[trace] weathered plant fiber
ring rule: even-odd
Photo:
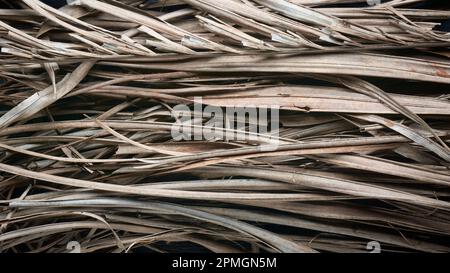
[[[368,252],[366,246],[369,241],[379,241],[384,252],[450,252],[450,35],[441,24],[450,18],[450,9],[444,5],[423,1],[392,0],[373,7],[360,0],[178,0],[154,1],[132,0],[78,0],[57,9],[37,0],[0,1],[0,252],[68,252],[67,243],[78,240],[82,252],[131,252],[144,249],[153,252],[211,251],[217,252]],[[245,129],[263,123],[258,119],[235,120],[245,125],[241,129],[224,128],[212,139],[174,141],[171,131],[178,122],[175,105],[185,104],[194,109],[193,103],[198,96],[208,106],[262,108],[270,106],[280,107],[279,129],[247,135],[243,140],[230,140],[228,136],[245,136]],[[195,112],[194,127],[201,130],[210,127],[212,117]],[[272,151],[260,148],[278,143]]]

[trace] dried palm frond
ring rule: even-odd
[[[130,0],[76,0],[57,8],[37,0],[20,0],[0,4],[0,252],[68,252],[72,241],[80,243],[82,252],[129,252],[146,248],[152,252],[208,251],[219,252],[366,252],[369,241],[378,241],[385,252],[450,252],[450,61],[450,35],[442,23],[450,17],[450,7],[421,1],[391,0],[372,6],[361,0],[178,0],[156,1]],[[251,112],[273,107],[279,110],[278,120],[226,114],[225,123],[241,125],[216,128],[209,139],[202,132],[210,130],[216,116],[204,109],[245,109]],[[181,120],[179,105],[185,105],[193,118],[187,122]],[[192,128],[181,141],[174,138],[173,129]],[[269,130],[247,131],[265,125]]]

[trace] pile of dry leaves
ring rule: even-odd
[[[0,251],[5,252],[69,252],[71,243],[78,242],[82,252],[132,252],[136,251],[173,252],[198,251],[227,252],[365,252],[369,242],[378,242],[384,252],[450,252],[450,37],[441,24],[450,18],[450,9],[440,1],[410,0],[393,0],[374,5],[365,0],[177,0],[154,1],[134,0],[76,0],[58,9],[38,0],[0,1]],[[244,110],[244,115],[225,115],[224,126],[212,128],[218,116],[205,110]],[[192,129],[174,138],[174,132],[186,127]],[[271,109],[265,117],[260,109]],[[213,134],[206,139],[204,130]]]

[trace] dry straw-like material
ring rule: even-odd
[[[80,243],[82,252],[131,252],[144,249],[157,252],[207,251],[218,252],[367,252],[367,242],[378,241],[385,252],[450,252],[450,247],[450,121],[450,36],[440,24],[450,17],[450,10],[442,1],[392,0],[372,7],[362,0],[178,0],[153,1],[133,0],[76,0],[58,9],[37,0],[0,1],[0,251],[5,252],[69,252],[68,244],[74,240]],[[192,106],[196,97],[201,97],[204,105],[220,107],[257,107],[275,106],[280,108],[279,128],[235,140],[216,138],[207,140],[175,141],[171,132],[177,121],[176,104]],[[200,129],[210,126],[211,117],[195,112],[194,126]],[[224,128],[221,133],[236,136],[244,135],[246,130]],[[248,119],[241,121],[248,127],[260,124],[261,120]],[[275,141],[280,145],[271,150],[260,149]]]

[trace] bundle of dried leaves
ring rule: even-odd
[[[367,252],[367,242],[378,241],[385,252],[448,252],[450,248],[450,101],[450,35],[440,25],[450,17],[450,11],[441,1],[393,0],[372,6],[361,0],[192,0],[145,1],[141,0],[76,0],[58,9],[37,0],[0,1],[0,250],[6,252],[67,252],[71,241],[80,242],[82,252],[131,252],[144,248],[158,252],[211,251],[216,252]],[[201,139],[201,130],[209,128],[213,117],[195,109],[195,97],[201,97],[203,105],[219,108],[242,107],[255,110],[269,106],[279,108],[279,120],[266,132],[247,134],[247,128],[261,125],[262,119],[226,117],[243,126],[219,129],[211,139]],[[173,137],[173,128],[180,125],[178,107],[181,103],[191,108],[193,117],[188,124],[194,128],[190,140],[177,141]]]

